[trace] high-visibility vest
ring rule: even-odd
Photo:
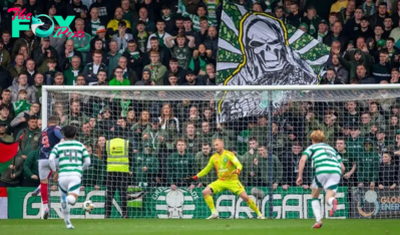
[[[119,138],[115,138],[110,140],[106,142],[107,160],[107,172],[129,172],[129,160],[128,156],[129,152],[129,141],[124,139]]]

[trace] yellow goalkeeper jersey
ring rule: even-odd
[[[215,167],[217,174],[218,179],[221,180],[227,180],[231,181],[234,180],[238,180],[238,176],[237,174],[233,174],[232,172],[237,169],[242,170],[242,165],[237,158],[232,152],[225,150],[224,150],[222,154],[216,153],[211,156],[209,162],[205,168],[200,172],[196,175],[200,178],[206,175],[210,172],[213,167]]]

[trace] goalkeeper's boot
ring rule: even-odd
[[[315,223],[312,228],[314,229],[318,229],[322,227],[322,220],[320,221]]]
[[[332,207],[330,211],[329,209],[330,217],[333,217],[337,209],[337,205],[338,203],[336,198],[335,198],[332,203]]]
[[[49,215],[50,212],[48,207],[47,207],[44,212],[43,218],[46,219],[48,219]]]
[[[40,187],[36,189],[32,192],[32,196],[35,197],[39,195],[40,191]]]
[[[74,229],[74,227],[69,221],[67,222],[66,223],[66,228],[69,229]]]
[[[261,219],[262,220],[266,219],[265,216],[261,215],[262,216],[258,216],[257,219]]]
[[[219,217],[218,213],[213,213],[212,215],[207,218],[208,219],[218,219]]]

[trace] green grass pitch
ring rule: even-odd
[[[285,220],[223,219],[210,221],[208,220],[172,220],[150,219],[119,219],[97,220],[71,220],[76,229],[70,231],[65,228],[63,220],[58,219],[56,220],[0,220],[0,234],[9,235],[45,235],[49,234],[60,235],[70,235],[74,234],[91,235],[140,235],[144,234],[165,235],[254,235],[260,235],[264,234],[275,235],[305,235],[311,234],[334,235],[400,235],[400,220],[324,220],[324,224],[322,228],[317,230],[311,230],[314,220]]]

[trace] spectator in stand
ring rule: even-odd
[[[90,43],[92,39],[91,34],[86,32],[85,31],[85,23],[83,19],[79,18],[75,20],[75,27],[77,32],[81,32],[80,35],[84,37],[72,37],[72,41],[74,42],[74,47],[77,51],[82,53],[81,60],[82,58],[85,63],[86,56],[90,49],[91,44]]]
[[[375,14],[377,9],[376,8],[378,7],[379,1],[376,1],[376,5],[373,0],[365,0],[365,1],[361,6],[363,10],[363,12],[366,17],[370,17],[374,15]]]
[[[283,174],[283,166],[281,162],[277,156],[273,154],[273,162],[274,168],[273,170],[274,174],[273,178],[274,182],[270,182],[268,176],[268,168],[269,170],[268,161],[268,149],[266,145],[267,144],[260,144],[258,147],[258,158],[254,159],[253,163],[254,165],[254,169],[256,180],[256,185],[260,187],[267,187],[268,185],[272,185],[272,190],[276,190],[280,183],[281,185]]]
[[[0,120],[0,140],[6,143],[12,143],[14,142],[14,138],[11,135],[7,134],[7,126],[8,126],[7,122],[3,121]],[[4,106],[2,107],[0,107],[1,108],[3,109],[1,111],[0,109],[0,113],[4,108],[5,110]]]
[[[140,52],[145,53],[147,52],[147,43],[149,38],[149,34],[145,31],[145,22],[141,21],[138,21],[136,27],[136,33],[134,34],[133,35],[138,45],[139,49]]]
[[[21,46],[22,45],[27,45],[28,47],[28,54],[33,54],[33,52],[37,47],[38,49],[40,41],[35,37],[31,29],[25,31],[23,37],[18,39],[14,44],[11,55],[12,59],[16,57]]]
[[[321,44],[327,35],[328,35],[329,31],[328,25],[326,21],[325,20],[321,20],[318,26],[318,30],[316,38]]]
[[[87,17],[88,10],[87,6],[83,4],[81,0],[73,0],[70,6],[72,8],[76,18],[86,19]]]
[[[3,48],[4,48],[9,52],[10,56],[14,45],[13,41],[11,39],[11,35],[9,31],[5,30],[4,29],[1,35],[1,36],[0,40],[1,38],[3,42]]]
[[[119,66],[117,66],[114,70],[114,75],[113,79],[109,82],[109,86],[129,86],[130,84],[130,80],[126,79],[123,77],[124,71],[124,69]]]
[[[191,60],[192,56],[192,50],[195,46],[195,38],[191,36],[186,36],[183,34],[178,34],[178,35],[174,37],[170,36],[165,39],[166,45],[169,49],[170,47],[171,53],[173,58],[177,58],[178,60],[179,67],[182,67],[183,69],[187,69]],[[173,43],[173,42],[176,38],[177,44]],[[188,38],[189,42],[187,44],[187,40]]]
[[[386,16],[384,20],[384,32],[382,36],[383,39],[387,39],[391,33],[391,32],[393,29],[393,22],[392,18],[389,17],[391,16]]]
[[[25,187],[38,187],[40,183],[39,177],[38,162],[39,152],[39,148],[35,149],[37,150],[32,150],[27,156],[27,157],[24,162],[23,169],[24,169],[23,173],[23,177],[22,186]]]
[[[344,26],[347,22],[347,21],[354,17],[355,7],[356,9],[356,4],[355,0],[349,0],[346,8],[342,9],[338,14],[338,18],[339,22],[341,22]]]
[[[352,187],[356,185],[357,179],[355,173],[357,168],[356,161],[353,156],[353,154],[347,151],[346,148],[346,140],[343,138],[338,138],[336,141],[336,150],[339,154],[345,167],[346,172],[343,176],[342,186],[343,185],[348,187]]]
[[[135,165],[134,163],[135,168],[134,170],[135,174],[135,178],[137,182],[139,187],[143,187],[145,188],[149,187],[153,187],[157,185],[157,181],[156,176],[159,171],[159,161],[152,146],[151,142],[145,142],[143,151],[139,153],[135,156]]]
[[[208,29],[208,33],[206,39],[203,41],[207,49],[211,50],[212,52],[212,59],[216,59],[218,47],[217,28],[213,26],[212,26]]]
[[[178,84],[180,85],[184,83],[185,81],[185,76],[187,72],[181,67],[179,67],[178,59],[174,58],[171,58],[169,61],[169,68],[170,68],[166,73],[165,72],[166,76],[164,76],[164,85],[170,85],[168,78],[169,74],[174,73],[178,78]]]
[[[165,23],[163,20],[158,20],[156,24],[157,31],[149,36],[149,38],[156,37],[159,41],[159,46],[165,48],[167,48],[166,43],[167,38],[172,36],[164,30],[166,26]],[[151,48],[150,41],[148,41],[147,44],[147,50],[150,50]]]
[[[390,17],[388,13],[387,12],[387,7],[386,3],[380,2],[382,3],[379,3],[378,9],[370,18],[371,27],[373,28],[377,25],[384,25],[384,21],[386,17]]]
[[[369,24],[368,18],[364,17],[362,19],[361,17],[360,27],[355,33],[355,38],[363,37],[364,39],[368,40],[373,37],[374,32],[373,31],[369,26],[370,22]]]
[[[302,15],[300,11],[299,6],[297,2],[293,1],[290,6],[290,14],[287,19],[289,24],[294,25],[292,26],[297,27],[299,26],[301,21]]]
[[[126,30],[126,25],[125,21],[120,21],[118,24],[118,34],[114,34],[112,37],[112,41],[116,41],[118,45],[117,48],[119,53],[122,54],[125,50],[127,48],[128,42],[129,41],[133,39],[133,35],[131,33],[127,33]]]
[[[373,101],[369,103],[369,112],[372,124],[373,123],[378,124],[382,127],[385,128],[386,122],[384,116],[379,113],[379,103],[375,101]]]
[[[195,188],[195,185],[186,183],[184,179],[187,175],[191,175],[194,171],[193,166],[194,160],[194,156],[186,151],[187,147],[185,140],[178,140],[176,146],[176,152],[169,156],[167,163],[168,171],[168,175],[167,180],[170,186],[171,190],[175,191],[180,187],[185,187],[189,186],[189,189],[192,190]]]
[[[292,144],[291,150],[290,154],[289,152],[279,161],[283,163],[283,172],[282,185],[282,189],[286,190],[291,187],[296,186],[296,181],[298,173],[298,164],[302,155],[303,148],[302,143],[298,142],[299,141],[294,141]],[[303,180],[302,188],[306,190],[308,189],[311,184],[311,172],[309,171],[310,167],[310,163],[307,164],[309,165],[305,168],[304,175],[306,176]]]
[[[83,68],[81,65],[81,60],[79,56],[73,56],[71,59],[71,65],[68,69],[64,70],[65,85],[76,85],[76,82],[77,76],[83,72]]]
[[[17,54],[15,57],[15,65],[10,67],[8,70],[9,73],[12,79],[17,78],[19,74],[27,72],[26,71],[26,67],[24,65],[24,56],[21,54]]]
[[[107,66],[101,62],[102,60],[102,52],[100,51],[94,51],[92,59],[93,59],[93,62],[86,64],[86,65],[83,70],[83,73],[86,79],[86,83],[89,84],[96,82],[97,82],[97,77],[98,73],[100,70],[104,70],[107,71]]]
[[[317,14],[315,7],[313,5],[309,5],[307,9],[307,14],[306,16],[302,18],[301,22],[306,24],[308,27],[308,32],[311,36],[316,37],[317,35],[318,30],[320,21],[322,20]]]
[[[372,65],[372,75],[374,76],[375,80],[376,83],[380,83],[382,81],[389,81],[389,80],[391,76],[390,72],[391,70],[391,65],[389,59],[389,54],[387,50],[386,49],[382,49],[379,53],[379,62]]]
[[[40,73],[44,73],[49,70],[48,66],[47,64],[50,59],[55,61],[56,63],[58,60],[58,54],[56,50],[52,47],[50,45],[50,41],[49,37],[44,37],[46,38],[42,38],[41,43],[39,47],[33,51],[33,58],[34,58],[37,70]]]
[[[329,46],[331,46],[333,42],[337,40],[340,41],[341,45],[341,51],[344,51],[345,47],[346,49],[349,42],[348,39],[348,37],[342,33],[342,24],[339,22],[335,22],[337,23],[334,23],[332,32],[324,38],[324,43],[328,45]]]
[[[204,77],[200,76],[196,76],[194,72],[195,71],[188,70],[186,76],[185,75],[186,80],[183,84],[183,85],[198,86],[205,85],[205,82]]]
[[[93,48],[92,46],[90,50],[87,54],[86,61],[86,63],[90,63],[93,62],[93,52],[97,50],[102,52],[102,63],[105,64],[109,64],[107,56],[108,58],[107,48],[104,48],[103,45],[103,40],[99,38],[96,38],[94,41]]]
[[[106,37],[106,34],[107,32],[104,26],[100,25],[97,30],[97,35],[93,37],[93,38],[90,43],[90,49],[91,47],[92,51],[95,46],[95,41],[98,39],[100,39],[102,43],[102,50],[106,50],[105,51],[108,49],[107,46],[109,42],[109,37]]]
[[[128,63],[128,67],[133,70],[136,74],[137,76],[141,74],[142,73],[144,54],[139,50],[138,49],[137,42],[134,40],[130,40],[129,42],[128,40],[128,45],[125,51],[123,52],[122,57],[124,57],[127,59]],[[130,82],[132,83],[130,84],[136,84],[134,83]]]
[[[354,13],[354,17],[348,20],[347,21],[344,25],[344,27],[343,31],[345,35],[349,35],[350,37],[350,39],[354,40],[351,35],[355,35],[353,34],[361,27],[360,25],[362,17],[364,16],[362,8],[357,8]]]
[[[373,143],[371,139],[367,137],[364,141],[364,152],[357,157],[356,160],[357,167],[358,185],[360,187],[364,187],[365,183],[371,190],[375,190],[374,189],[379,177],[379,155],[373,151]]]
[[[110,39],[113,35],[118,33],[118,25],[120,21],[124,21],[126,24],[127,32],[129,32],[130,33],[132,28],[130,22],[124,19],[123,18],[123,9],[120,7],[115,8],[114,19],[110,20],[107,25],[107,34],[109,35]]]
[[[393,190],[395,190],[399,182],[399,178],[398,173],[399,171],[398,166],[395,165],[392,161],[391,153],[387,152],[383,152],[383,162],[384,163],[379,166],[379,177],[378,186],[380,190],[388,189]]]
[[[75,122],[80,126],[82,126],[88,118],[81,110],[81,106],[79,100],[74,99],[76,100],[71,100],[70,105],[70,109],[69,114],[67,119],[67,123],[71,124],[71,123]]]
[[[0,67],[2,67],[4,69],[8,69],[11,63],[11,58],[10,54],[4,46],[4,41],[1,37],[0,39],[0,56],[2,59],[0,61]]]
[[[123,75],[124,79],[128,79],[129,80],[131,85],[134,85],[137,81],[138,83],[139,79],[135,71],[128,67],[126,66],[128,65],[127,58],[123,56],[121,56],[118,61],[118,66],[122,68],[124,71]]]
[[[150,58],[151,62],[150,64],[145,66],[144,69],[149,69],[151,74],[151,79],[158,85],[162,85],[163,83],[163,78],[167,71],[166,67],[160,62],[160,53],[157,51],[151,51],[150,54]]]
[[[364,55],[361,50],[357,49],[354,52],[354,57],[349,61],[345,59],[341,56],[338,56],[340,64],[341,63],[349,72],[350,70],[350,81],[354,79],[358,78],[359,80],[365,77],[368,70],[370,61],[370,57],[368,53],[366,53],[367,50],[366,45],[363,50],[365,53]],[[358,66],[360,66],[362,64],[365,70],[365,73],[358,73]],[[339,55],[339,51],[335,49],[334,54]]]
[[[138,21],[142,21],[144,22],[146,27],[145,26],[145,31],[149,34],[151,34],[155,32],[156,31],[156,27],[154,23],[150,18],[149,20],[149,14],[148,10],[144,7],[143,7],[139,9],[139,17]],[[128,28],[130,28],[129,26]]]
[[[118,61],[121,56],[121,54],[118,50],[118,45],[117,41],[113,40],[111,40],[109,44],[109,51],[107,55],[107,59],[108,63],[107,65],[108,71],[108,77],[111,78],[114,70],[118,65]]]
[[[111,13],[111,10],[109,8],[109,2],[105,2],[104,0],[95,0],[90,6],[90,10],[94,8],[98,8],[99,16],[100,21],[102,25],[105,25],[111,18],[112,14],[109,13],[109,10]]]
[[[195,172],[200,172],[208,163],[212,154],[212,149],[210,145],[210,143],[206,142],[202,144],[202,149],[195,156]],[[206,176],[199,179],[196,187],[204,187],[214,181],[213,177],[214,169],[212,169]]]
[[[65,50],[61,53],[59,61],[59,68],[61,68],[61,70],[66,70],[70,68],[71,68],[71,62],[73,57],[75,56],[79,57],[80,61],[82,61],[82,53],[79,51],[75,49],[74,41],[70,39],[66,41],[65,46]]]
[[[334,71],[335,69],[336,75],[336,80],[340,83],[344,84],[348,84],[349,82],[349,73],[346,68],[345,68],[340,64],[339,60],[338,55],[334,54],[332,57],[332,64]]]
[[[8,88],[11,92],[11,102],[13,103],[17,101],[18,99],[18,95],[20,90],[24,90],[28,93],[27,94],[26,98],[29,103],[32,103],[36,101],[36,97],[33,91],[29,88],[29,84],[27,82],[27,76],[25,73],[21,73],[18,77],[13,80],[13,85]]]
[[[86,30],[92,37],[93,38],[97,36],[97,31],[100,25],[104,24],[104,22],[101,22],[100,18],[99,17],[99,9],[96,7],[94,7],[90,9],[90,21],[88,18],[85,22],[85,28]]]
[[[257,154],[258,143],[257,138],[251,136],[248,140],[248,151],[247,151],[241,156],[239,156],[239,159],[243,166],[243,170],[241,174],[241,182],[245,184],[246,185],[252,186],[256,186],[257,184],[257,180],[254,161],[259,157]]]
[[[171,7],[167,5],[163,5],[161,9],[162,15],[161,17],[165,23],[166,26],[165,31],[170,34],[172,34],[174,30],[175,21],[176,15],[175,17],[171,10]]]
[[[35,63],[33,59],[28,59],[26,62],[26,69],[27,81],[29,85],[33,85],[34,81],[34,78],[37,72],[35,69]]]
[[[202,141],[199,137],[196,131],[196,126],[194,123],[188,122],[190,123],[187,123],[184,135],[184,139],[186,143],[187,149],[186,151],[191,154],[195,154],[199,151],[201,150],[201,141]]]
[[[6,123],[6,133],[9,135],[11,135],[13,132],[11,125],[12,117],[10,115],[10,109],[7,105],[3,104],[0,104],[0,122],[2,122]]]

